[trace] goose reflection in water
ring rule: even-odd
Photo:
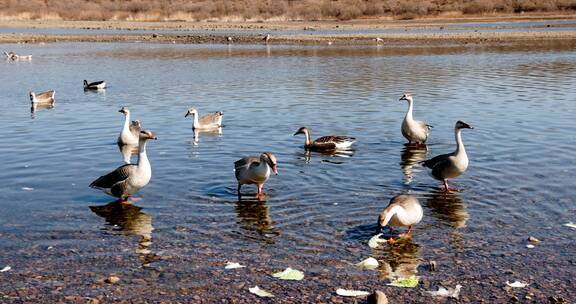
[[[238,218],[238,225],[244,230],[250,233],[256,233],[257,237],[251,237],[269,243],[274,243],[270,239],[280,235],[280,231],[276,228],[272,226],[272,221],[269,215],[269,208],[266,204],[259,200],[240,200],[236,202],[236,211]]]
[[[138,145],[128,145],[130,144],[123,145],[119,144],[118,146],[123,159],[124,163],[129,164],[131,163],[131,157],[134,155],[138,155],[139,150],[138,149]]]
[[[402,151],[400,165],[404,175],[405,184],[409,184],[412,182],[414,173],[414,166],[423,161],[426,160],[428,151],[427,147],[425,144],[414,146],[406,145]]]
[[[353,157],[355,152],[354,150],[328,151],[315,151],[305,150],[302,155],[303,155],[305,163],[310,163],[313,155],[332,157],[339,158],[348,158]],[[338,161],[334,159],[326,159],[321,161],[326,162],[339,164],[344,162]]]
[[[107,224],[112,225],[114,230],[123,232],[127,235],[133,235],[140,236],[139,244],[136,253],[144,255],[144,264],[150,263],[150,257],[146,256],[151,253],[149,249],[152,243],[152,232],[154,229],[152,225],[152,217],[148,214],[141,211],[141,208],[132,204],[119,201],[115,201],[105,205],[99,206],[90,206],[91,211],[106,220]]]
[[[56,106],[53,104],[42,104],[32,103],[31,106],[30,110],[31,114],[31,118],[34,119],[35,117],[35,113],[39,110],[50,110],[54,108]]]
[[[196,147],[199,143],[200,135],[204,136],[217,137],[221,137],[223,133],[222,131],[222,127],[219,127],[219,128],[208,130],[194,129],[193,132],[193,139],[192,144]]]
[[[383,256],[378,256],[375,258],[381,262],[379,269],[381,277],[391,280],[393,280],[410,277],[417,274],[417,269],[423,260],[421,247],[411,239],[407,238],[403,239],[399,239],[393,246],[383,246]]]
[[[449,225],[455,228],[461,228],[466,227],[466,223],[469,217],[464,201],[455,193],[446,193],[443,191],[435,189],[427,196],[426,205],[431,211],[431,215],[442,221],[447,221]]]

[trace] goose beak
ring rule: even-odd
[[[190,114],[190,112],[187,112],[185,115],[185,117],[189,116]]]
[[[302,133],[300,130],[296,132],[292,135],[295,136],[299,134],[303,134]]]
[[[275,163],[272,167],[272,169],[276,176],[277,175],[278,175],[277,165]]]
[[[157,140],[158,139],[156,135],[154,134],[150,134],[149,138],[155,140]]]

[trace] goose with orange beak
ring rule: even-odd
[[[147,141],[152,139],[156,140],[158,138],[150,131],[144,130],[140,132],[139,141],[139,155],[137,164],[127,164],[119,167],[113,171],[105,175],[100,177],[91,183],[90,187],[102,190],[107,194],[118,198],[122,201],[127,201],[129,196],[135,193],[147,185],[150,181],[152,172],[150,163],[147,157],[146,150],[146,145]]]
[[[241,196],[241,186],[244,184],[253,184],[257,185],[257,192],[256,196],[259,197],[264,195],[263,191],[263,187],[265,183],[269,178],[271,171],[278,176],[276,156],[269,152],[264,152],[258,157],[245,157],[239,160],[234,163],[235,169],[235,174],[238,184],[237,192],[239,197]]]

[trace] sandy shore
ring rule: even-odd
[[[342,22],[330,21],[306,22],[267,22],[263,23],[253,22],[232,23],[216,22],[140,22],[118,21],[34,21],[0,20],[0,28],[5,28],[5,33],[0,33],[0,43],[105,42],[146,42],[169,43],[227,43],[226,36],[232,36],[235,43],[262,43],[262,34],[269,33],[273,36],[270,43],[295,44],[374,44],[374,38],[381,37],[388,43],[496,43],[524,41],[561,40],[570,43],[576,41],[576,30],[571,30],[576,22],[576,16],[562,15],[558,16],[474,17],[445,19],[441,18],[413,20],[359,20]],[[481,31],[487,27],[514,30],[508,31]],[[41,33],[48,29],[60,29],[62,33]],[[130,31],[151,31],[148,33],[134,33]],[[559,21],[568,22],[569,25],[556,23]],[[393,32],[373,33],[380,30]],[[83,33],[72,32],[83,29]],[[564,26],[563,30],[553,29]],[[233,34],[225,32],[229,29]],[[538,24],[525,25],[534,22]]]

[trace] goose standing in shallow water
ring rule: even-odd
[[[394,226],[409,226],[407,234],[400,235],[400,237],[411,237],[412,226],[420,222],[423,216],[423,210],[417,198],[413,195],[397,195],[390,200],[389,204],[383,212],[379,215],[378,224],[380,229],[389,224],[391,235],[388,241],[390,243],[394,243],[395,241],[393,237]]]
[[[145,130],[140,132],[139,149],[139,155],[137,164],[126,164],[107,174],[98,178],[90,184],[90,187],[102,190],[106,193],[110,195],[118,198],[122,201],[127,201],[128,197],[147,185],[151,178],[152,171],[146,152],[146,142],[151,139],[157,140],[157,138],[153,133],[147,130]]]
[[[32,106],[32,107],[40,105],[53,105],[55,102],[55,92],[54,90],[50,90],[45,92],[37,94],[31,91],[29,93]]]
[[[117,141],[118,145],[128,145],[137,146],[139,142],[140,132],[140,122],[136,120],[132,122],[130,120],[130,112],[128,108],[124,106],[118,112],[125,114],[125,119],[124,123],[123,128],[119,136]]]
[[[222,122],[223,112],[215,112],[209,113],[200,118],[198,112],[195,108],[191,107],[188,110],[185,116],[186,117],[192,114],[193,118],[193,124],[192,126],[193,130],[212,130],[220,128],[222,126]]]
[[[264,195],[263,190],[263,186],[270,176],[270,168],[278,176],[276,156],[269,152],[264,152],[258,157],[245,157],[239,160],[234,163],[235,169],[235,175],[238,182],[237,192],[239,197],[241,196],[241,186],[244,184],[257,184],[257,192],[256,196],[259,197]]]
[[[104,89],[106,88],[106,84],[105,81],[99,81],[88,83],[87,79],[83,81],[84,90],[99,90]]]
[[[456,144],[457,146],[455,151],[451,153],[439,155],[423,162],[423,166],[433,169],[431,173],[433,177],[444,182],[445,192],[450,192],[453,190],[448,187],[448,179],[457,177],[464,173],[468,166],[469,162],[464,145],[462,141],[461,134],[462,129],[473,129],[473,127],[462,121],[457,121],[454,128]]]
[[[344,150],[349,149],[356,142],[356,138],[345,136],[337,136],[333,135],[329,136],[324,136],[312,141],[311,138],[309,129],[305,127],[301,127],[293,136],[300,134],[304,134],[306,138],[305,141],[305,149],[316,151],[323,151]]]
[[[402,124],[401,130],[404,137],[409,140],[409,146],[413,142],[417,144],[424,144],[428,137],[431,126],[422,121],[417,121],[413,119],[413,98],[411,94],[405,93],[400,99],[400,101],[404,100],[408,102],[409,107]]]

